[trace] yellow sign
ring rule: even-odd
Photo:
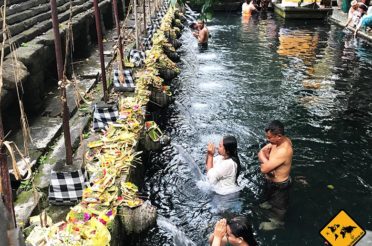
[[[344,210],[341,210],[319,233],[327,240],[330,245],[335,246],[352,246],[356,244],[365,234],[365,230],[360,227]]]

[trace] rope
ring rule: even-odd
[[[14,142],[8,141],[3,141],[5,142],[0,142],[0,145],[4,145],[8,151],[10,155],[13,169],[13,173],[16,179],[19,180],[27,180],[32,177],[31,176],[32,172],[31,167],[29,160],[25,158],[21,151],[19,149],[15,144]],[[23,160],[26,166],[27,171],[27,175],[26,177],[22,177],[19,170],[16,159],[15,153],[17,153],[21,158],[21,160]]]
[[[5,30],[6,30],[6,8],[7,2],[8,1],[4,0],[4,5],[3,5],[1,10],[3,22],[3,38],[1,50],[0,65],[0,95],[2,94],[3,80],[3,67],[4,55],[4,51],[5,43],[7,38]]]
[[[13,73],[16,83],[16,90],[20,113],[20,120],[23,138],[24,150],[24,155],[29,157],[29,145],[32,140],[28,120],[25,112],[21,94],[23,94],[23,86],[20,82],[19,74],[20,68],[20,64],[18,60],[17,53],[17,48],[14,43],[10,42],[11,34],[6,23],[6,2],[4,2],[4,12],[2,12],[3,26],[3,42],[2,49],[1,68],[1,72],[0,93],[1,93],[3,81],[2,75],[4,54],[4,48],[6,40],[8,40],[11,52],[11,58],[14,66]]]
[[[78,85],[79,83],[76,76],[74,67],[73,62],[72,63],[71,61],[72,76],[71,80],[68,80],[66,75],[68,62],[68,58],[72,61],[73,61],[74,44],[74,38],[72,26],[73,10],[73,5],[72,0],[70,0],[69,17],[68,24],[67,22],[66,37],[66,53],[64,65],[63,78],[63,83],[66,88],[68,85],[72,85],[74,89],[74,100],[77,107],[79,108],[81,104],[80,103],[83,99],[82,93],[83,94],[85,93],[80,91],[79,92],[79,87]]]

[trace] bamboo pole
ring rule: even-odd
[[[147,33],[147,29],[146,26],[147,28],[146,23],[146,0],[143,0],[143,9],[144,23],[144,34],[146,37]]]
[[[101,74],[103,90],[103,97],[105,102],[109,101],[108,100],[107,87],[106,75],[104,58],[103,49],[103,39],[101,27],[101,21],[100,12],[98,4],[98,0],[95,0],[93,1],[95,16],[96,27],[97,35],[99,49],[99,53],[101,69]]]
[[[115,19],[116,26],[117,30],[118,42],[118,46],[121,66],[124,70],[124,64],[123,57],[124,57],[123,53],[123,49],[122,40],[120,24],[118,10],[117,0],[113,0],[112,4],[113,4]]]
[[[58,78],[61,84],[61,93],[63,121],[63,128],[65,144],[66,154],[66,165],[72,165],[72,152],[71,139],[70,128],[69,124],[70,116],[69,109],[67,103],[65,77],[64,79],[63,69],[64,69],[62,57],[61,40],[59,29],[59,25],[57,7],[56,0],[50,0],[51,8],[52,19],[54,38],[56,58]]]
[[[133,3],[134,7],[133,5],[134,12],[135,22],[135,29],[136,45],[136,49],[139,49],[139,37],[138,22],[137,6],[137,0],[134,0]]]

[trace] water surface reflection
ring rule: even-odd
[[[152,153],[148,163],[144,191],[158,208],[158,212],[167,222],[153,229],[138,240],[138,245],[182,245],[170,230],[169,223],[177,228],[178,233],[197,245],[206,245],[206,239],[217,219],[226,212],[225,205],[231,205],[227,210],[247,215],[252,221],[261,245],[322,245],[322,240],[318,234],[319,229],[340,209],[345,209],[366,229],[372,230],[372,172],[371,168],[372,123],[372,50],[370,45],[360,40],[355,40],[340,28],[317,22],[300,23],[295,21],[285,23],[270,13],[265,18],[252,16],[248,23],[242,23],[241,16],[230,15],[217,16],[209,25],[212,35],[208,50],[201,54],[197,50],[197,45],[189,32],[184,33],[182,73],[172,85],[175,101],[165,112],[161,124],[173,142],[160,153]],[[258,198],[261,191],[262,177],[259,173],[256,153],[264,142],[263,127],[273,118],[281,119],[287,125],[287,134],[292,138],[295,148],[292,175],[295,181],[291,194],[290,206],[284,229],[266,232],[258,229],[260,222],[267,220],[269,216],[258,205]],[[218,142],[224,134],[232,134],[238,137],[240,156],[244,169],[238,181],[243,188],[238,197],[220,204],[200,182],[204,174],[205,149],[208,141]],[[328,184],[335,186],[334,191],[327,188]]]

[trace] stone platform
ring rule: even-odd
[[[278,3],[273,3],[274,8],[274,12],[276,13],[283,18],[288,19],[324,19],[328,17],[328,16],[332,14],[332,8],[319,8],[315,9],[306,7],[294,7],[282,6],[282,4]]]
[[[330,20],[334,23],[339,25],[343,27],[345,27],[347,20],[347,14],[342,12],[340,9],[335,8],[334,7],[332,17],[331,15]],[[363,30],[359,30],[357,35],[362,38],[370,42],[372,42],[372,32],[367,32]],[[354,32],[355,30],[355,29],[351,27],[346,27],[350,30]]]

